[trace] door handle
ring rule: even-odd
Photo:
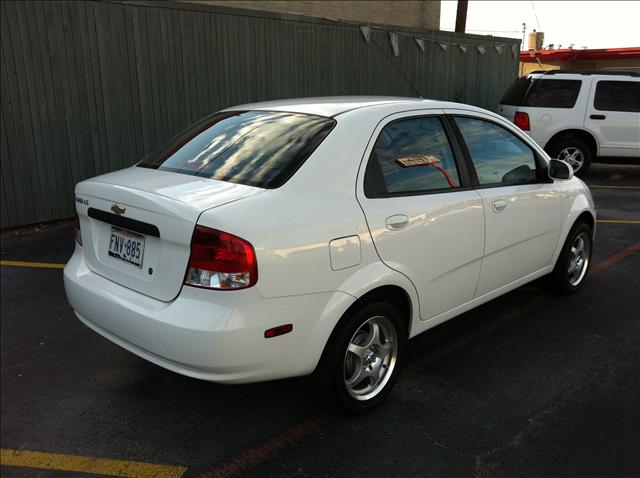
[[[590,119],[597,120],[605,120],[606,118],[606,116],[605,115],[593,114],[591,116],[590,114]]]
[[[385,222],[386,228],[393,231],[400,230],[404,228],[408,225],[409,221],[409,217],[404,214],[399,214],[388,217]]]
[[[499,199],[501,200],[496,200],[493,204],[492,208],[494,212],[499,213],[505,210],[508,204],[506,200],[505,200]]]

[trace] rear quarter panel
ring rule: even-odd
[[[334,129],[289,181],[279,188],[203,213],[198,223],[234,234],[249,241],[255,248],[258,264],[258,281],[256,286],[261,296],[268,298],[336,291],[357,270],[378,260],[367,226],[364,215],[355,198],[355,185],[358,166],[372,129],[371,122],[366,115],[359,115],[360,121],[354,121],[347,115],[339,115]],[[360,262],[337,270],[332,269],[329,243],[333,240],[357,235],[360,249]],[[348,243],[358,244],[355,240]]]

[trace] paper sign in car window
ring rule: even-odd
[[[395,160],[398,165],[404,168],[412,167],[429,165],[433,165],[441,161],[435,156],[430,154],[425,155],[415,155],[402,157]]]
[[[433,166],[443,174],[447,182],[451,188],[457,188],[458,186],[446,170],[439,165],[440,161],[435,155],[413,155],[399,158],[394,161],[403,168],[422,166]]]

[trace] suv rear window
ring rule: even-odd
[[[277,188],[289,179],[331,131],[335,124],[335,119],[305,114],[271,111],[232,111],[218,113],[203,119],[171,140],[157,151],[144,159],[136,166],[204,177],[265,188]]]
[[[559,108],[573,108],[576,102],[582,84],[582,80],[537,79],[533,82],[526,95],[524,106],[536,107]]]
[[[529,77],[524,76],[514,81],[504,94],[501,100],[500,99],[500,104],[515,106],[521,106],[523,103],[523,99],[531,83],[532,79]]]
[[[610,111],[633,112],[640,112],[640,82],[622,81],[599,81],[597,84],[594,101],[594,107],[599,110]]]

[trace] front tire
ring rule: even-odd
[[[591,165],[593,158],[593,154],[591,149],[585,142],[580,139],[571,137],[566,137],[555,141],[550,147],[548,151],[550,157],[559,159],[566,162],[571,165],[576,175],[583,177],[587,174]]]
[[[389,393],[397,380],[399,370],[404,358],[406,342],[406,332],[400,313],[393,305],[383,302],[373,302],[364,305],[345,318],[332,335],[326,347],[323,357],[314,377],[316,386],[332,406],[351,414],[360,414],[365,413],[377,406]]]
[[[558,258],[554,269],[549,277],[551,289],[564,294],[568,294],[576,292],[582,287],[590,265],[593,246],[593,230],[585,223],[582,222],[575,225],[570,232],[566,240],[562,250]]]

